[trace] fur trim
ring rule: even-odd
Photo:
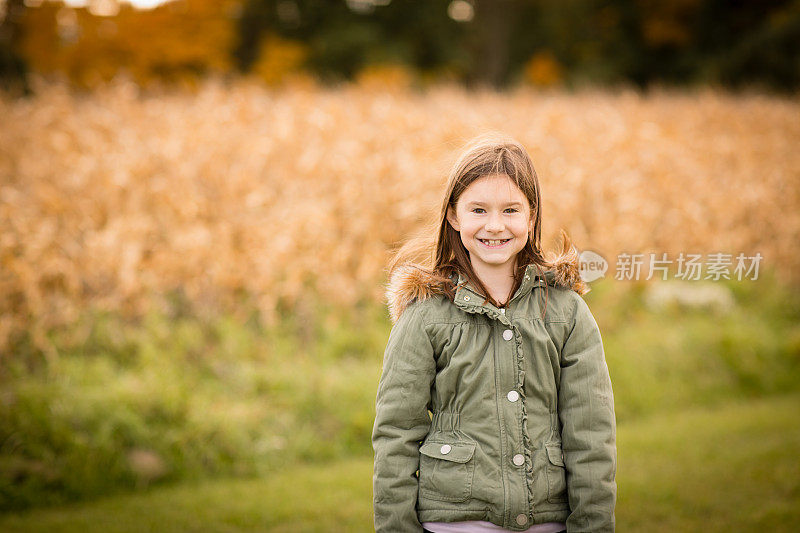
[[[548,260],[553,266],[545,272],[545,277],[551,276],[552,280],[546,280],[553,286],[570,289],[581,295],[588,293],[590,289],[580,276],[580,268],[579,255],[577,251],[573,246],[554,257],[549,257]]]
[[[436,279],[425,269],[417,265],[407,264],[396,268],[391,277],[387,286],[386,295],[389,312],[392,323],[396,323],[405,309],[415,300],[424,300],[436,294],[445,294],[440,281]]]
[[[441,280],[431,275],[426,269],[414,264],[405,264],[396,268],[387,285],[386,296],[391,322],[395,324],[407,307],[415,300],[424,300],[434,295],[445,293]],[[561,288],[570,289],[582,295],[590,291],[587,285],[580,277],[578,250],[571,248],[549,260],[553,267],[545,271],[545,280],[549,285]]]

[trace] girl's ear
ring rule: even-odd
[[[460,225],[456,216],[455,212],[452,207],[448,207],[446,217],[451,226],[457,231],[460,231]]]

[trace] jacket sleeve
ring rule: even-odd
[[[615,525],[614,511],[616,500],[616,428],[612,388],[599,329],[586,303],[575,294],[576,305],[571,325],[561,353],[561,377],[558,395],[559,415],[562,428],[562,447],[565,461],[570,512],[567,522],[567,533],[590,532],[613,533]]]
[[[378,388],[376,404],[376,414],[372,436],[372,443],[375,454],[373,484],[374,522],[376,532],[406,533],[423,531],[416,512],[420,442],[427,436],[431,423],[428,412],[430,405],[430,390],[436,371],[433,347],[428,336],[419,304],[412,304],[402,315],[390,333],[383,361],[383,369]]]

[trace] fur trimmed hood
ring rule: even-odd
[[[428,270],[413,264],[405,264],[397,267],[392,273],[386,289],[386,299],[392,323],[396,323],[407,307],[415,300],[424,300],[434,295],[446,294],[441,281],[433,276]],[[580,277],[579,259],[577,250],[573,248],[549,260],[552,267],[544,271],[546,283],[552,286],[572,290],[582,295],[590,291],[587,285]]]

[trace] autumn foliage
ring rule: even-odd
[[[154,82],[193,86],[204,76],[226,74],[235,71],[231,51],[236,43],[234,19],[241,8],[240,0],[183,0],[179,2],[170,2],[149,10],[138,10],[127,4],[116,4],[114,16],[103,16],[85,8],[73,8],[58,2],[47,2],[25,11],[20,52],[32,69],[40,74],[62,76],[78,87],[92,88],[123,74],[143,86]],[[256,77],[269,84],[276,84],[297,71],[305,57],[304,46],[270,35],[263,40],[257,61],[252,70]]]

